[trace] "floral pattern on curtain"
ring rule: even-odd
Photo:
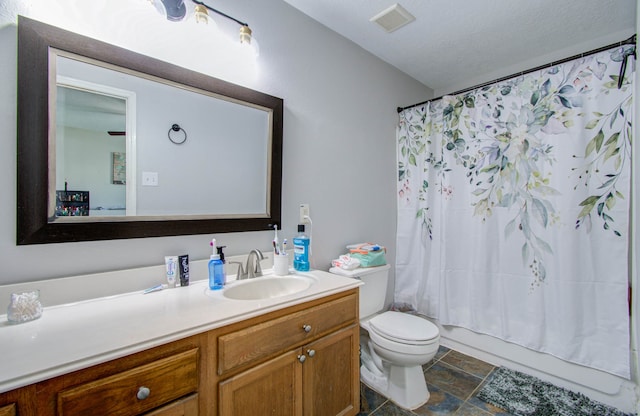
[[[632,46],[624,46],[454,96],[450,96],[401,112],[398,130],[398,225],[396,279],[396,302],[403,302],[447,325],[458,325],[572,361],[629,378],[629,327],[627,307],[629,219],[633,103],[631,67],[618,90],[620,64]]]

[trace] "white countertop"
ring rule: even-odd
[[[206,280],[193,282],[190,286],[164,290],[148,294],[137,292],[86,300],[74,303],[45,307],[41,319],[21,324],[9,324],[5,315],[0,315],[0,393],[157,346],[265,313],[354,288],[360,285],[361,281],[320,271],[306,272],[318,281],[309,288],[298,293],[277,298],[264,300],[233,300],[225,298],[221,291],[210,291]]]

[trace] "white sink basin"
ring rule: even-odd
[[[229,286],[223,290],[223,296],[230,299],[241,300],[255,300],[276,298],[301,292],[309,288],[316,281],[312,278],[307,276],[295,275],[290,275],[286,276],[274,276],[258,277],[248,280],[240,281]]]

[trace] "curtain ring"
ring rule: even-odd
[[[187,139],[187,134],[185,130],[181,128],[178,124],[173,124],[171,128],[169,129],[168,133],[168,137],[171,142],[178,145],[183,144]],[[177,132],[182,131],[185,137],[181,140],[183,141],[178,141],[174,140],[171,136],[172,131]]]

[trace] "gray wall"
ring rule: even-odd
[[[432,91],[279,0],[242,1],[216,0],[215,7],[250,23],[260,45],[260,53],[255,70],[248,75],[230,62],[225,62],[216,51],[200,48],[199,41],[183,24],[166,24],[159,28],[142,20],[156,18],[150,10],[146,16],[132,16],[130,11],[147,7],[147,1],[119,0],[94,0],[87,2],[68,0],[4,0],[0,12],[0,123],[3,127],[0,143],[0,189],[4,190],[0,203],[0,261],[3,267],[0,284],[28,281],[159,264],[163,263],[163,255],[188,252],[194,260],[209,257],[209,235],[21,246],[15,244],[16,206],[16,15],[20,14],[89,36],[261,91],[284,99],[283,238],[295,235],[299,203],[309,203],[311,207],[314,267],[327,270],[331,259],[342,253],[346,244],[363,241],[373,241],[388,246],[391,263],[395,256],[396,205],[395,192],[396,167],[395,148],[396,107],[421,101],[432,96]],[[255,247],[268,250],[273,237],[271,232],[216,234],[217,241],[227,246],[228,255],[245,253]],[[237,33],[237,27],[221,24],[221,29]]]

